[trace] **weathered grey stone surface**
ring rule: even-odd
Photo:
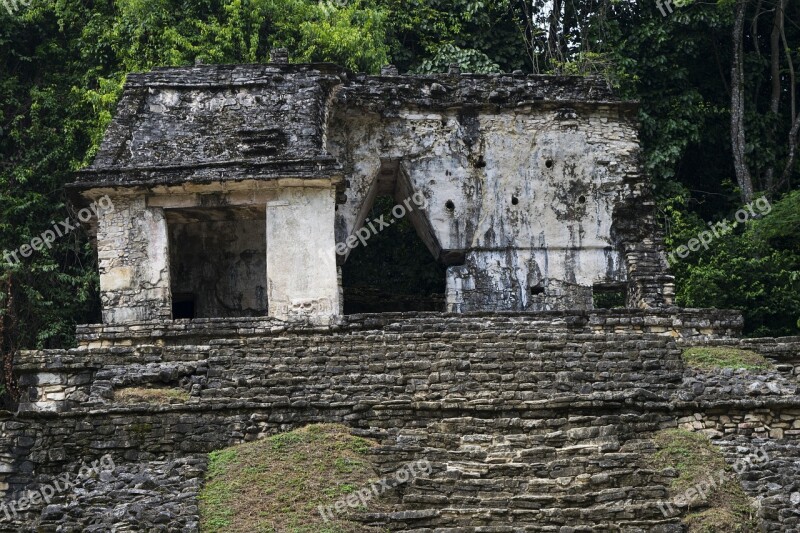
[[[162,185],[170,183],[225,181],[257,178],[316,177],[330,178],[337,168],[335,160],[326,151],[323,143],[325,114],[332,87],[341,83],[345,72],[333,65],[271,65],[207,66],[157,69],[147,74],[130,74],[116,115],[92,165],[78,174],[78,188],[142,185]]]
[[[800,530],[800,443],[796,440],[751,438],[738,436],[714,441],[723,451],[728,462],[733,465],[740,461],[742,465],[755,448],[769,458],[763,462],[751,460],[747,465],[746,471],[739,476],[746,493],[756,499],[761,531],[796,533]]]
[[[0,413],[0,488],[7,504],[82,464],[110,456],[116,466],[6,520],[0,511],[1,531],[198,531],[198,498],[208,452],[315,422],[338,422],[380,442],[372,458],[377,473],[386,474],[413,460],[426,459],[433,469],[386,495],[391,510],[358,517],[367,525],[408,532],[680,532],[680,516],[665,517],[658,508],[676,472],[646,467],[654,431],[681,426],[713,437],[732,461],[749,442],[768,447],[771,459],[743,476],[745,490],[757,499],[764,531],[795,531],[797,526],[800,338],[739,340],[743,320],[737,311],[676,309],[648,181],[640,167],[635,103],[620,101],[598,79],[507,75],[402,76],[388,66],[380,76],[355,75],[331,64],[289,65],[277,50],[272,64],[161,69],[129,77],[120,106],[97,157],[71,187],[77,203],[108,194],[115,208],[99,215],[97,237],[104,324],[79,326],[77,349],[21,352],[15,366],[22,395],[17,413]],[[354,239],[377,195],[426,200],[407,216],[432,254],[447,267],[446,312],[342,316],[341,268],[348,254],[336,254],[336,242]],[[776,370],[757,374],[737,371],[697,372],[683,368],[681,347],[700,344],[748,346],[776,361]],[[165,388],[177,393],[167,405],[124,402],[120,393],[132,387]],[[624,289],[628,309],[592,310],[595,291]],[[174,320],[179,302],[194,320]]]
[[[38,532],[44,531],[102,533],[130,531],[173,532],[197,532],[199,525],[199,508],[197,499],[207,465],[207,456],[188,456],[177,458],[121,464],[97,476],[82,478],[67,491],[58,493],[44,506],[39,505],[35,511],[22,512],[0,522],[0,531]],[[40,475],[39,486],[53,483],[53,478]]]
[[[758,500],[768,531],[790,531],[796,517],[791,498],[797,490],[786,469],[794,464],[800,426],[800,402],[794,377],[789,373],[695,372],[683,368],[676,341],[718,343],[742,326],[738,313],[698,310],[650,312],[623,310],[573,313],[357,315],[330,326],[252,318],[152,322],[130,326],[82,326],[79,349],[22,353],[17,366],[28,401],[14,417],[6,416],[1,433],[12,454],[3,461],[10,495],[110,452],[119,468],[114,478],[71,491],[53,507],[39,506],[24,517],[25,527],[64,531],[111,524],[111,517],[146,530],[196,531],[196,494],[205,452],[313,422],[340,422],[382,442],[372,459],[378,473],[388,473],[415,459],[428,459],[434,469],[386,496],[394,510],[360,517],[365,523],[400,531],[613,531],[680,531],[679,517],[664,518],[657,503],[666,498],[671,472],[654,472],[643,465],[643,458],[655,450],[649,435],[661,429],[680,426],[704,432],[718,441],[767,439],[775,449],[770,462],[744,477],[746,490]],[[190,401],[165,406],[116,403],[112,391],[132,386],[163,386],[188,391]],[[760,394],[738,394],[752,383],[766,384]]]
[[[760,338],[738,338],[738,336],[722,336],[715,339],[706,339],[701,343],[708,346],[731,347],[752,350],[762,355],[772,362],[776,369],[783,374],[794,377],[794,379],[800,381],[800,337]],[[690,346],[694,344],[690,338],[683,341],[685,345]]]
[[[426,201],[407,216],[433,256],[447,266],[445,308],[450,312],[592,309],[594,291],[622,290],[629,308],[660,308],[673,304],[673,287],[653,213],[654,206],[648,180],[640,168],[636,103],[619,100],[599,78],[457,74],[422,76],[388,74],[377,76],[357,75],[329,64],[275,65],[210,66],[164,69],[130,76],[115,119],[92,166],[80,172],[71,187],[78,203],[107,193],[121,209],[101,219],[97,234],[105,323],[126,323],[170,317],[172,301],[193,301],[197,317],[264,314],[283,319],[306,315],[326,324],[341,312],[339,268],[347,261],[348,251],[337,253],[337,243],[353,242],[366,231],[365,218],[377,196],[392,196],[400,206],[414,196]],[[226,220],[236,243],[206,256],[207,270],[185,270],[186,259],[202,248],[202,232],[219,231],[220,220]],[[265,256],[265,267],[242,252],[242,239],[260,239],[258,234],[246,231],[242,208],[266,221],[267,235],[244,251]],[[264,297],[238,304],[224,301],[229,292],[241,294],[239,283],[266,287]],[[265,271],[266,282],[247,272],[224,284],[216,273],[231,269],[238,273],[243,267]]]

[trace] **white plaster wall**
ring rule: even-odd
[[[532,108],[491,112],[483,110],[470,116],[454,111],[427,113],[408,111],[397,117],[340,113],[329,124],[328,148],[344,165],[349,184],[346,203],[337,210],[337,240],[343,241],[358,228],[367,196],[382,160],[399,160],[415,191],[422,191],[429,203],[426,214],[441,250],[466,254],[465,268],[452,269],[448,277],[448,303],[451,309],[469,310],[477,305],[455,305],[472,290],[481,290],[489,299],[494,288],[499,300],[511,298],[508,309],[529,309],[529,287],[545,278],[585,287],[598,282],[619,282],[628,279],[625,263],[611,236],[614,209],[628,192],[624,178],[638,174],[637,158],[638,140],[635,126],[618,118],[615,109],[602,107],[585,116],[570,110],[541,110]],[[445,206],[448,200],[454,204],[452,211]],[[508,298],[497,295],[513,292]]]
[[[305,317],[324,324],[340,313],[339,286],[336,261],[334,227],[335,191],[330,188],[291,187],[278,191],[275,200],[268,202],[266,219],[268,304],[270,316],[282,319]]]

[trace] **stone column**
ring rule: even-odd
[[[112,197],[113,208],[99,215],[97,237],[101,298],[103,310],[103,322],[109,324],[127,323],[146,320],[171,318],[171,297],[167,226],[163,209],[145,207],[145,197],[136,198],[124,197]]]
[[[336,262],[334,224],[335,206],[335,191],[331,188],[287,187],[278,190],[275,199],[266,204],[267,278],[269,315],[281,319],[307,318],[316,323],[329,323],[331,318],[340,314],[340,296]]]

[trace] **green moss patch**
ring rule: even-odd
[[[724,368],[730,368],[737,369],[742,368],[750,370],[765,370],[773,368],[772,364],[762,356],[755,352],[736,348],[722,347],[693,347],[684,350],[682,356],[685,363],[694,368],[705,370]]]
[[[176,403],[184,403],[189,401],[190,396],[188,392],[182,389],[158,387],[129,387],[120,389],[114,391],[113,401],[124,404],[131,404],[146,403],[162,405]]]
[[[345,513],[323,519],[318,506],[328,506],[378,479],[367,457],[376,443],[350,434],[348,427],[332,424],[315,424],[300,429],[210,453],[205,485],[200,496],[201,531],[205,533],[270,533],[275,532],[306,533],[341,533],[378,531],[349,519]],[[381,510],[380,501],[372,500],[369,505],[371,511]]]
[[[669,488],[669,502],[662,502],[664,508],[684,513],[681,520],[687,527],[689,533],[747,533],[758,530],[755,512],[748,497],[744,492],[731,467],[725,461],[721,453],[704,435],[681,429],[671,429],[658,432],[653,439],[659,450],[648,458],[648,467],[661,470],[668,468],[676,469],[677,475]],[[681,497],[690,502],[689,507],[674,505]]]

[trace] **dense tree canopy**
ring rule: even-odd
[[[293,62],[332,61],[357,71],[377,72],[382,64],[395,63],[401,71],[436,72],[455,62],[466,72],[521,71],[604,76],[623,96],[640,100],[644,167],[656,183],[660,215],[669,248],[674,249],[716,220],[730,220],[741,205],[766,194],[773,208],[771,213],[738,225],[722,239],[674,264],[680,305],[729,307],[743,309],[750,334],[797,334],[800,315],[800,171],[797,154],[800,125],[797,72],[800,67],[800,3],[786,0],[736,0],[664,2],[653,0],[331,0],[27,0],[0,1],[0,250],[14,250],[69,214],[62,185],[72,180],[71,173],[90,161],[115,108],[126,74],[161,66],[203,63],[266,62],[272,47],[287,47]],[[12,267],[3,259],[0,274],[0,347],[5,357],[20,347],[57,347],[71,344],[74,323],[98,320],[99,304],[94,259],[85,233],[75,232]]]

